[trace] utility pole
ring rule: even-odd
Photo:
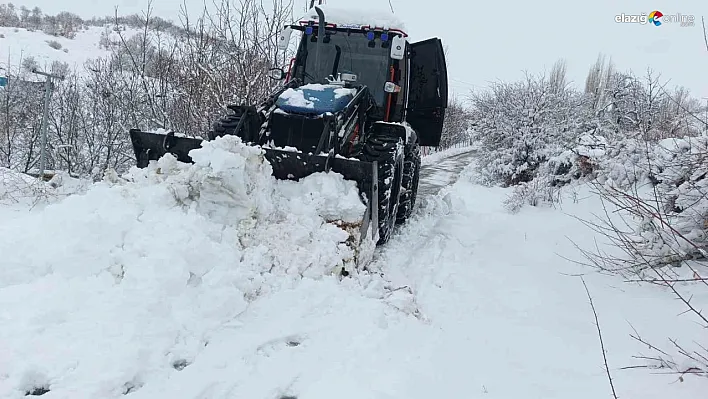
[[[48,117],[50,102],[52,87],[53,86],[52,79],[64,80],[64,76],[57,75],[40,71],[34,68],[30,72],[40,75],[45,76],[46,79],[45,84],[45,93],[43,115],[41,129],[41,141],[40,164],[39,178],[44,181],[44,177],[46,165],[47,130],[48,126]]]

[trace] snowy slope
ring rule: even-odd
[[[87,60],[110,56],[111,50],[99,45],[102,35],[106,34],[111,40],[119,40],[118,34],[107,27],[90,27],[77,31],[75,38],[56,37],[40,31],[29,31],[22,28],[0,27],[0,68],[7,68],[9,64],[13,70],[17,68],[23,59],[31,56],[38,62],[41,68],[48,70],[52,63],[56,61],[67,63],[71,69],[81,72]],[[126,39],[134,35],[137,31],[129,27],[122,33]],[[49,41],[55,41],[62,45],[58,50],[49,46]]]
[[[432,198],[378,256],[371,271],[340,280],[329,273],[349,255],[339,243],[341,233],[323,220],[360,210],[350,185],[333,176],[316,175],[302,183],[274,182],[257,154],[230,139],[214,141],[189,168],[164,160],[159,170],[133,171],[133,183],[112,177],[83,194],[35,211],[14,214],[0,229],[0,397],[19,398],[36,389],[48,389],[47,398],[143,398],[279,398],[289,396],[301,399],[350,398],[590,398],[610,397],[592,314],[581,282],[570,274],[588,271],[557,256],[579,256],[567,236],[586,246],[594,244],[587,228],[564,212],[586,218],[599,209],[598,199],[581,192],[579,203],[565,202],[563,211],[531,208],[513,216],[502,208],[508,190],[476,186],[470,167],[456,184]],[[630,322],[640,333],[660,345],[678,329],[686,341],[705,333],[686,317],[675,317],[684,309],[660,288],[627,286],[613,277],[590,275],[586,278],[597,307],[618,396],[629,398],[699,398],[707,385],[693,377],[675,385],[676,375],[653,375],[644,370],[618,370],[636,363],[631,357],[645,349],[629,338]],[[311,197],[311,192],[325,193],[323,202]],[[231,162],[224,155],[236,154]]]

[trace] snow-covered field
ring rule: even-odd
[[[615,277],[598,275],[561,257],[581,258],[571,241],[592,249],[595,236],[572,215],[587,219],[601,211],[598,199],[579,188],[578,203],[568,199],[561,210],[531,207],[513,215],[504,210],[503,202],[510,190],[478,186],[470,166],[456,183],[428,201],[377,256],[369,273],[358,273],[342,279],[332,274],[351,255],[340,242],[345,236],[325,219],[352,216],[361,209],[351,185],[332,175],[315,175],[301,183],[274,181],[258,153],[229,138],[215,141],[195,156],[196,164],[188,166],[162,160],[160,168],[133,172],[130,181],[113,176],[74,196],[29,210],[22,202],[0,207],[0,390],[0,397],[21,398],[28,392],[47,390],[46,398],[110,398],[129,393],[131,398],[449,398],[611,398],[592,311],[581,280],[572,274],[584,273],[597,310],[617,395],[627,398],[699,398],[707,384],[696,378],[657,374],[641,369],[619,370],[642,362],[631,358],[647,349],[629,337],[633,327],[650,342],[663,346],[678,330],[685,341],[705,333],[695,324],[668,292],[657,287],[628,285]],[[707,303],[705,295],[693,300]]]

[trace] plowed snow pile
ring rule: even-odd
[[[73,196],[35,212],[28,213],[0,222],[0,397],[23,397],[26,392],[51,384],[52,397],[105,398],[136,389],[149,374],[173,371],[172,362],[191,362],[197,352],[205,347],[209,335],[244,311],[252,301],[271,292],[294,287],[305,278],[338,280],[335,274],[353,255],[344,242],[349,235],[326,220],[354,221],[365,212],[355,184],[335,174],[316,174],[297,182],[275,180],[259,149],[245,146],[236,137],[224,137],[192,152],[195,165],[181,164],[169,155],[147,169],[134,169],[127,177],[109,176],[82,195]]]

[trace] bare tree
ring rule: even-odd
[[[549,77],[549,84],[552,90],[556,93],[561,93],[567,89],[567,64],[565,60],[558,60],[551,69]]]
[[[581,276],[581,280],[583,284],[594,316],[595,324],[597,331],[599,339],[600,346],[603,358],[604,366],[609,383],[612,393],[614,399],[618,399],[611,374],[609,368],[605,346],[597,312],[591,295],[588,287],[585,281]]]
[[[449,102],[444,118],[443,127],[439,149],[445,149],[457,146],[463,145],[467,146],[471,144],[472,139],[470,130],[472,127],[472,122],[470,110],[459,98],[452,98]]]

